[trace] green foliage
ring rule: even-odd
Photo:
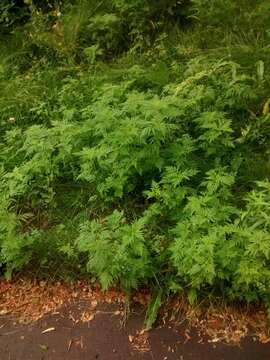
[[[15,28],[13,27],[19,23],[19,22],[23,23],[24,22],[26,17],[27,17],[27,9],[22,1],[21,6],[22,7],[18,6],[21,2],[19,1],[2,0],[0,6],[0,33],[2,33],[6,34],[13,29]]]
[[[104,288],[107,289],[115,283],[120,282],[124,289],[136,288],[143,283],[148,276],[150,271],[149,266],[150,262],[149,255],[144,236],[144,223],[140,220],[136,221],[131,224],[127,224],[125,219],[120,211],[114,211],[114,213],[104,219],[102,223],[94,220],[90,222],[88,221],[82,224],[80,229],[80,233],[76,243],[79,252],[87,253],[89,257],[87,264],[87,270],[91,273],[97,276]]]
[[[14,270],[19,270],[23,267],[28,263],[31,256],[32,246],[35,240],[35,233],[29,234],[24,234],[20,233],[20,223],[18,217],[13,213],[8,210],[8,201],[1,196],[0,219],[0,264],[1,268],[5,268],[6,277],[10,279]]]
[[[99,2],[74,0],[42,7],[36,2],[28,3],[28,20],[13,22],[8,42],[3,39],[3,51],[0,58],[0,161],[1,167],[0,190],[0,259],[4,272],[10,277],[13,272],[33,267],[47,273],[57,268],[71,276],[86,275],[99,280],[104,288],[120,284],[128,293],[132,287],[149,286],[155,289],[153,299],[149,307],[147,327],[153,324],[164,293],[186,290],[191,303],[210,292],[230,300],[269,301],[270,269],[270,210],[269,159],[270,131],[269,22],[267,1],[210,1],[195,0],[191,1],[155,1],[148,0]],[[1,5],[8,14],[13,10]]]
[[[148,306],[146,317],[145,327],[147,330],[151,329],[157,318],[158,312],[162,303],[162,289],[160,289],[153,295],[151,300]]]

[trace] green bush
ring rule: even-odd
[[[28,268],[36,268],[46,272],[56,268],[69,269],[68,276],[86,275],[99,280],[104,288],[119,284],[128,292],[132,288],[149,286],[157,288],[150,315],[151,319],[162,299],[162,291],[175,292],[187,289],[190,302],[211,293],[229,300],[262,301],[269,303],[269,232],[270,168],[269,164],[270,126],[269,28],[266,1],[259,1],[254,7],[251,2],[219,1],[190,1],[114,1],[99,4],[91,1],[68,1],[61,7],[55,3],[51,9],[42,9],[31,4],[28,22],[15,28],[10,43],[5,46],[0,61],[1,98],[0,123],[1,202],[0,207],[0,261],[7,275]],[[26,37],[19,38],[19,28]],[[17,53],[13,44],[18,44]]]
[[[87,221],[81,225],[80,234],[76,242],[76,247],[79,252],[88,254],[87,270],[91,273],[96,275],[102,284],[103,288],[107,289],[115,283],[120,283],[126,291],[143,284],[151,274],[150,267],[151,262],[144,234],[144,226],[143,222],[139,220],[128,224],[120,211],[115,211],[100,223],[95,220],[91,222]]]

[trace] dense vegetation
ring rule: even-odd
[[[63,277],[68,278],[89,273],[92,280],[98,279],[104,288],[119,284],[126,290],[146,286],[157,289],[155,307],[163,294],[187,291],[191,303],[199,297],[221,296],[227,300],[270,301],[270,87],[270,4],[268,0],[119,0],[104,1],[84,0],[14,2],[5,0],[0,4],[0,86],[0,260],[3,272],[8,277],[19,270],[36,272],[37,276]]]

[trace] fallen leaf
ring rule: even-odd
[[[43,331],[42,330],[42,334],[44,334],[50,332],[55,331],[55,328],[53,327],[46,329]]]
[[[91,300],[91,306],[92,308],[96,308],[98,303],[97,300],[93,300],[92,302]]]
[[[8,312],[8,310],[4,309],[6,310],[1,310],[0,313],[0,315],[6,315]]]
[[[46,345],[40,344],[39,343],[39,348],[40,346],[41,350],[46,351],[50,348]]]
[[[129,334],[128,338],[131,343],[133,342],[134,338],[134,336],[130,335]]]
[[[95,316],[95,315],[93,312],[92,314],[90,313],[84,312],[81,317],[81,321],[84,322],[89,322],[93,320]]]

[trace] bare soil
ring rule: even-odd
[[[131,312],[126,319],[125,298],[121,292],[115,291],[104,293],[97,289],[80,282],[72,286],[25,280],[21,279],[15,282],[0,282],[0,360],[89,360],[93,359],[106,360],[126,360],[130,359],[165,360],[270,360],[270,340],[266,326],[266,312],[260,308],[256,309],[232,308],[222,309],[213,306],[205,309],[190,307],[180,298],[163,310],[154,329],[148,332],[144,330],[145,307],[150,298],[148,293],[138,293],[133,296]]]

